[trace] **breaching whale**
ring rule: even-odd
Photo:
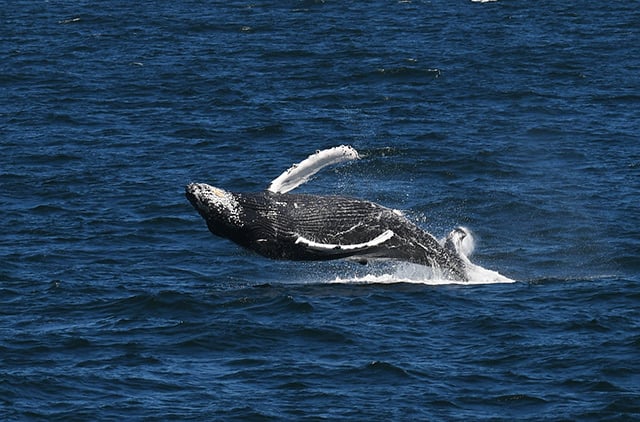
[[[265,191],[248,193],[231,192],[201,183],[191,183],[185,187],[186,197],[204,219],[210,231],[214,234],[231,240],[241,246],[269,258],[292,260],[327,260],[347,258],[365,262],[370,259],[394,259],[429,266],[440,271],[443,277],[467,282],[469,262],[462,247],[464,239],[469,233],[465,228],[457,228],[441,243],[433,236],[413,223],[400,212],[369,201],[349,197],[329,195],[294,194],[288,193],[305,182],[321,169],[329,165],[360,158],[357,151],[349,146],[340,146],[325,150],[318,151],[286,171],[273,181]]]

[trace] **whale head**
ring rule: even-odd
[[[187,198],[193,206],[205,220],[210,230],[214,233],[221,236],[227,236],[232,232],[240,228],[244,225],[243,220],[243,212],[242,207],[233,193],[202,183],[193,183],[186,186],[185,190],[185,194]]]

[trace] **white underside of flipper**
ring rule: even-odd
[[[274,193],[286,193],[296,188],[307,181],[315,174],[323,168],[327,166],[336,164],[347,161],[359,159],[360,158],[356,150],[349,146],[340,146],[318,151],[299,163],[294,165],[272,181],[267,190]]]
[[[380,235],[367,242],[355,244],[331,244],[319,243],[305,238],[301,236],[298,237],[295,242],[297,244],[302,244],[308,248],[316,251],[333,252],[341,252],[345,251],[350,252],[355,252],[365,250],[382,244],[390,239],[394,236],[394,232],[391,230],[387,230]]]

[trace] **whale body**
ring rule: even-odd
[[[464,244],[474,244],[469,230],[461,227],[454,230],[441,242],[409,220],[400,212],[369,201],[349,197],[328,195],[293,194],[289,193],[326,166],[360,158],[356,150],[348,146],[340,146],[316,152],[287,170],[274,180],[264,192],[234,193],[202,183],[191,183],[185,187],[186,197],[203,218],[212,233],[268,258],[301,261],[351,259],[364,263],[371,259],[392,259],[429,266],[439,271],[444,278],[468,281],[468,270],[474,267],[466,255],[471,252]]]

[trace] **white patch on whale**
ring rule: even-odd
[[[357,244],[343,245],[345,244],[331,244],[319,243],[300,236],[296,239],[295,244],[302,244],[311,249],[322,251],[332,251],[336,250],[353,251],[363,250],[380,245],[393,237],[395,233],[391,230],[387,230],[370,241]]]

